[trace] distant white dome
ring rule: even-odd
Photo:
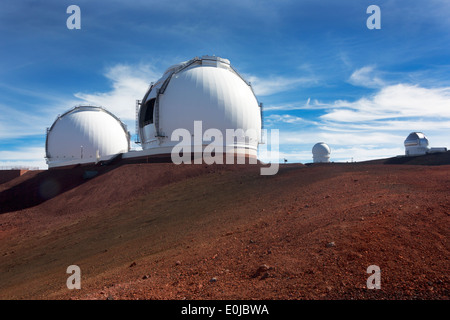
[[[143,98],[139,114],[139,134],[143,150],[155,149],[155,153],[170,153],[177,141],[171,141],[171,135],[174,130],[181,128],[194,134],[194,121],[203,121],[202,128],[203,132],[211,128],[219,129],[223,136],[224,148],[229,147],[243,150],[256,157],[257,149],[261,134],[261,109],[250,85],[232,67],[229,60],[213,56],[205,56],[197,58],[171,66],[156,83],[152,85]],[[253,130],[255,134],[247,136],[245,143],[225,145],[225,138],[226,129],[232,129]],[[211,141],[202,141],[202,146],[209,145]],[[192,141],[192,146],[196,142]]]
[[[323,142],[319,142],[314,145],[312,149],[314,163],[316,163],[329,162],[331,151],[330,147],[325,143]]]
[[[78,106],[68,111],[57,118],[47,133],[46,144],[46,157],[49,168],[53,167],[94,162],[107,159],[116,154],[129,151],[129,135],[124,124],[116,117],[111,113],[100,107],[90,106]]]
[[[425,135],[421,132],[413,132],[408,135],[408,136],[404,142],[405,150],[405,155],[408,156],[422,155],[426,154],[429,149],[429,142]]]

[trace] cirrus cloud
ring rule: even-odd
[[[158,79],[160,75],[153,66],[147,64],[135,65],[118,64],[107,69],[105,77],[112,82],[112,89],[108,92],[102,92],[86,93],[80,92],[73,94],[85,103],[103,106],[122,120],[125,121],[135,121],[135,103],[137,99],[141,99],[144,95],[150,84]]]
[[[371,97],[364,97],[354,102],[344,101],[338,101],[328,106],[330,110],[319,118],[334,122],[357,123],[379,120],[405,118],[431,118],[446,119],[450,120],[450,87],[436,88],[425,88],[414,85],[404,84],[398,84],[385,87]]]

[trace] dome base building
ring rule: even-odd
[[[429,150],[429,142],[425,135],[421,132],[413,132],[408,135],[404,142],[405,150],[405,154],[406,156],[410,156],[425,155]]]
[[[426,136],[421,132],[413,132],[408,135],[404,142],[405,150],[405,156],[418,156],[433,153],[439,153],[448,151],[446,147],[432,147],[434,148],[429,147],[429,142]]]

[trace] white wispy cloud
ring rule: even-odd
[[[357,132],[359,133],[351,132],[337,132],[327,131],[317,127],[306,130],[290,131],[280,131],[280,145],[311,145],[311,148],[316,142],[323,141],[330,145],[349,146],[371,146],[391,144],[395,144],[402,145],[405,137],[404,134],[393,132]]]
[[[317,84],[318,80],[313,77],[292,77],[274,76],[263,78],[257,76],[251,75],[244,75],[244,78],[251,83],[256,96],[267,96],[272,95],[277,93],[289,91],[294,89],[301,85],[303,86]]]
[[[47,165],[45,161],[45,147],[44,146],[40,147],[28,147],[20,148],[12,150],[0,150],[0,167],[26,167],[33,168],[46,169]]]
[[[287,111],[282,115],[274,114],[264,117],[271,123],[296,123],[301,124],[303,118],[289,114],[291,110],[311,109],[322,110],[323,114],[314,119],[308,119],[308,123],[316,126],[312,130],[298,133],[288,133],[284,143],[294,142],[299,143],[306,140],[311,143],[319,140],[323,140],[338,144],[349,144],[347,143],[366,144],[389,143],[400,140],[407,131],[426,131],[435,132],[441,130],[444,136],[450,131],[450,87],[425,88],[416,85],[404,84],[399,84],[384,87],[371,96],[365,96],[355,101],[338,100],[330,103],[323,103],[316,101],[311,102],[309,98],[305,104],[282,105],[266,108],[272,111]]]
[[[316,103],[323,114],[317,117],[315,125],[302,128],[299,120],[299,130],[280,131],[280,152],[284,157],[309,162],[310,158],[309,154],[312,147],[316,142],[323,141],[330,145],[332,150],[332,158],[336,161],[342,161],[352,159],[358,161],[389,157],[404,154],[403,142],[407,134],[413,131],[422,131],[428,136],[431,146],[440,147],[448,147],[450,134],[450,87],[423,88],[417,85],[401,84],[384,86],[371,96],[364,96],[355,101],[348,101],[338,100],[331,103],[308,102],[304,109],[313,109]],[[269,119],[282,121],[293,117],[288,114],[282,115],[270,115]],[[304,149],[308,150],[306,159]]]
[[[104,74],[107,79],[112,82],[112,89],[107,92],[103,92],[85,93],[81,92],[75,93],[75,96],[80,99],[85,103],[102,106],[124,121],[135,121],[135,104],[137,99],[142,99],[151,82],[155,82],[162,74],[157,72],[154,67],[148,64],[132,65],[119,64],[109,68]]]
[[[31,112],[17,108],[11,107],[7,105],[0,104],[0,140],[14,139],[39,135],[44,135],[46,129],[51,123],[51,119],[56,118],[57,114],[50,116],[48,111],[38,110],[38,112]]]
[[[4,91],[4,95],[9,98],[9,102],[0,102],[0,140],[14,139],[45,134],[45,129],[50,126],[59,113],[63,112],[65,108],[69,108],[80,102],[64,93],[51,93],[36,89],[24,87],[17,87],[4,83],[0,83],[0,88]]]
[[[0,151],[0,159],[5,160],[35,160],[37,156],[39,159],[40,157],[44,158],[45,154],[45,148],[43,147],[28,147],[23,149],[17,150],[4,150]]]
[[[450,119],[450,87],[436,88],[425,88],[413,85],[405,84],[398,84],[385,87],[371,97],[364,97],[354,102],[344,101],[337,101],[329,106],[330,111],[320,117],[322,119],[336,122],[355,123],[359,123],[377,120],[403,118],[434,118],[442,120]]]
[[[379,88],[384,86],[385,82],[381,78],[376,71],[374,66],[365,66],[353,72],[349,79],[350,83],[356,86],[359,86],[371,88]]]
[[[329,126],[328,123],[321,123],[319,127],[321,129],[329,131],[344,132],[378,131],[390,131],[394,130],[401,131],[406,131],[415,129],[418,130],[446,130],[450,128],[450,120],[444,121],[439,121],[407,120],[401,121],[389,120],[387,121],[375,121],[364,123],[331,123]]]
[[[273,114],[266,117],[264,117],[264,121],[269,124],[278,124],[282,123],[293,124],[316,124],[318,123],[304,118],[288,114],[284,114],[280,115],[276,114]]]
[[[306,102],[290,103],[281,104],[264,106],[263,109],[265,111],[291,111],[296,110],[311,109],[311,100],[309,97]],[[315,101],[314,104],[318,103],[319,102]]]
[[[450,87],[439,87],[429,88],[403,83],[388,86],[380,77],[374,76],[376,70],[371,66],[356,70],[352,75],[352,81],[368,87],[380,86],[377,92],[369,96],[364,96],[355,101],[337,100],[330,103],[325,103],[310,99],[305,103],[299,103],[270,106],[264,109],[271,111],[279,111],[284,110],[288,115],[290,110],[314,110],[321,111],[322,115],[318,116],[317,121],[311,121],[314,127],[302,132],[287,132],[280,135],[282,144],[313,144],[318,141],[323,141],[335,145],[348,147],[345,152],[354,153],[354,158],[361,158],[364,154],[368,157],[377,154],[376,148],[380,150],[380,156],[382,150],[393,150],[397,152],[402,149],[404,139],[406,134],[412,131],[423,131],[431,135],[435,146],[446,146],[449,142],[446,137],[450,136]],[[366,153],[361,152],[357,156],[355,146],[377,147]],[[287,116],[277,116],[281,120]],[[391,145],[391,149],[385,147]],[[387,155],[386,151],[383,156]]]

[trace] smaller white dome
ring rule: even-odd
[[[94,162],[107,159],[117,154],[129,151],[130,147],[129,142],[129,135],[124,124],[114,115],[103,108],[94,106],[77,106],[57,118],[53,124],[48,130],[46,140],[46,157],[49,168],[54,167],[85,163]]]
[[[413,132],[409,134],[404,142],[406,156],[409,156],[422,155],[426,154],[429,149],[429,142],[425,135],[421,132]]]
[[[404,142],[405,147],[408,146],[428,146],[429,144],[428,140],[425,135],[421,132],[414,132],[410,133]]]
[[[329,162],[331,151],[330,147],[325,143],[323,142],[319,142],[314,145],[312,149],[314,163]]]

